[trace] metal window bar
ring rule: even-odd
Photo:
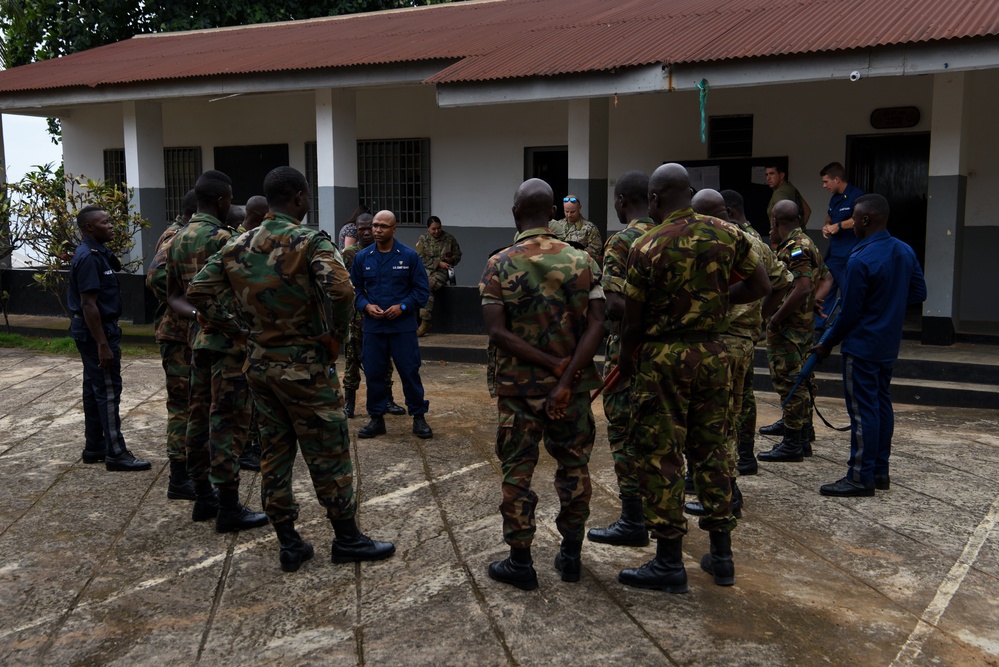
[[[168,221],[172,221],[182,213],[183,198],[188,191],[193,188],[202,170],[202,156],[200,147],[164,148],[164,166],[166,197],[166,213]]]
[[[318,228],[318,224],[320,217],[318,187],[318,159],[317,142],[305,142],[305,154],[306,176],[311,195],[311,205],[310,212],[307,217],[307,226],[313,228]],[[338,226],[342,221],[334,221]]]
[[[400,225],[421,226],[430,212],[430,160],[429,139],[392,140],[359,141],[357,145],[358,155],[358,176],[359,198],[374,210],[388,209],[394,212]]]
[[[114,184],[120,188],[124,188],[126,180],[125,149],[106,149],[103,151],[104,171],[104,181]]]

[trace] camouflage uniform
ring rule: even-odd
[[[328,351],[316,338],[331,329],[325,323],[323,295],[330,297],[333,323],[331,335],[343,344],[353,312],[353,289],[338,251],[326,235],[301,226],[293,217],[271,212],[259,227],[239,237],[208,262],[192,283],[187,296],[213,325],[234,336],[244,323],[249,332],[247,375],[258,411],[262,441],[261,463],[263,507],[270,521],[275,525],[298,518],[298,507],[292,492],[292,471],[297,448],[301,448],[319,500],[331,520],[352,519],[356,511],[348,431],[338,379]],[[227,305],[234,305],[240,320]]]
[[[729,426],[729,441],[732,449],[733,465],[742,425],[740,420],[744,418],[752,420],[750,436],[755,434],[755,396],[752,390],[754,348],[762,332],[762,299],[750,303],[733,306],[730,311],[730,326],[722,338],[728,348],[732,378],[732,391]],[[731,223],[745,234],[766,270],[772,289],[777,292],[792,283],[792,275],[751,225],[739,225]],[[750,417],[746,407],[747,396],[751,404],[752,412]]]
[[[683,513],[683,457],[685,449],[694,466],[693,474],[699,498],[707,513],[698,522],[703,530],[729,532],[737,525],[731,510],[731,460],[725,440],[731,387],[728,354],[720,335],[728,328],[728,288],[736,272],[749,277],[759,260],[748,239],[717,219],[695,215],[690,208],[676,212],[636,242],[630,256],[625,295],[643,304],[644,342],[639,349],[633,393],[636,448],[644,464],[645,521],[655,538],[674,539],[686,534],[687,523]]]
[[[237,460],[243,450],[251,417],[249,391],[242,370],[245,359],[245,348],[212,327],[201,328],[194,319],[190,321],[190,336],[192,353],[189,412],[187,431],[188,472],[193,480],[201,480],[207,472],[212,483],[222,489],[238,488],[239,465]],[[171,280],[180,283],[186,290],[196,274],[231,238],[231,232],[215,218],[199,212],[175,236],[168,247],[166,269]]]
[[[565,218],[549,223],[549,229],[558,239],[568,243],[578,243],[583,246],[588,255],[599,265],[603,262],[603,244],[600,232],[594,224],[586,219],[581,217],[579,221],[574,223],[568,222]]]
[[[806,297],[798,310],[789,314],[777,331],[767,328],[767,345],[771,379],[783,402],[787,398],[807,356],[812,343],[814,324],[814,288]],[[777,248],[776,255],[789,269],[794,279],[809,278],[814,283],[821,277],[823,264],[820,254],[814,244],[802,230],[796,228]],[[785,427],[791,430],[802,429],[811,413],[812,407],[807,382],[802,382],[788,401],[783,411]]]
[[[442,260],[454,267],[460,262],[462,254],[460,247],[454,236],[442,230],[436,239],[428,232],[420,236],[416,245],[415,250],[419,255],[427,274],[430,290],[430,294],[427,304],[420,312],[421,320],[429,322],[432,318],[435,292],[448,283],[449,279],[448,272],[439,268],[439,264]]]
[[[609,387],[603,391],[604,412],[608,423],[608,437],[621,498],[640,496],[637,468],[637,459],[633,440],[629,436],[631,432],[631,383],[619,382],[614,386]],[[626,281],[628,255],[635,241],[655,225],[650,218],[641,218],[631,222],[627,228],[612,235],[605,245],[603,255],[603,274],[601,285],[606,293],[618,293],[623,295]],[[617,366],[620,349],[620,321],[610,322],[610,330],[606,346],[604,370],[606,376]]]
[[[602,385],[596,367],[592,363],[581,372],[562,420],[550,420],[545,412],[546,399],[559,380],[547,370],[519,360],[497,347],[495,383],[498,397],[497,453],[503,473],[501,513],[504,521],[504,539],[512,548],[530,547],[536,528],[534,516],[537,497],[530,484],[538,460],[538,443],[544,438],[545,447],[558,464],[554,483],[562,507],[556,519],[558,530],[567,541],[582,542],[591,492],[588,463],[595,436],[595,427],[588,392]],[[503,305],[510,331],[537,348],[559,358],[571,356],[586,326],[589,300],[603,298],[597,264],[583,253],[554,238],[550,230],[541,227],[518,234],[513,245],[488,259],[479,287],[483,305]]]
[[[360,386],[361,372],[361,353],[363,345],[363,313],[355,312],[350,322],[349,331],[349,337],[345,347],[345,369],[343,383],[345,389],[356,389]],[[354,258],[361,247],[359,243],[349,247],[342,252],[342,259],[348,273],[352,265]],[[390,363],[386,381],[386,388],[391,396],[393,381],[393,367]]]
[[[163,233],[157,242],[155,254],[147,274],[146,285],[160,301],[154,322],[155,338],[159,346],[163,368],[166,376],[167,406],[166,441],[169,461],[186,461],[186,435],[188,419],[189,386],[192,352],[188,339],[188,322],[175,313],[167,304],[166,265],[168,245],[177,232],[186,225],[179,216]]]

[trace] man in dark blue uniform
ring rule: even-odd
[[[121,331],[117,322],[122,310],[122,300],[115,272],[121,269],[121,261],[104,245],[113,238],[113,230],[107,213],[98,207],[88,205],[77,214],[77,224],[83,236],[83,242],[77,246],[71,263],[67,301],[72,316],[70,331],[84,362],[83,399],[85,418],[85,447],[82,458],[88,464],[104,462],[108,471],[126,471],[149,470],[152,464],[135,458],[128,450],[120,430],[119,406],[122,387],[120,356]]]
[[[847,182],[845,168],[838,162],[832,162],[824,167],[820,172],[822,187],[831,193],[826,221],[822,228],[822,236],[830,241],[823,261],[835,280],[827,303],[833,303],[836,291],[842,292],[842,283],[849,257],[858,240],[854,232],[853,210],[856,200],[864,194],[863,190]],[[815,328],[821,330],[825,328],[825,318],[817,314]]]
[[[926,283],[914,251],[906,244],[892,237],[886,229],[889,211],[888,201],[880,195],[872,194],[859,197],[853,211],[856,235],[859,240],[850,257],[845,272],[843,307],[825,343],[814,347],[812,351],[824,359],[841,340],[845,396],[851,421],[851,451],[847,476],[834,483],[823,485],[819,493],[829,496],[873,496],[876,490],[890,489],[889,460],[894,421],[890,392],[893,365],[899,353],[903,323],[907,306],[924,301],[927,295]]]
[[[421,438],[432,438],[432,432],[424,417],[428,407],[419,373],[421,363],[417,334],[419,310],[424,307],[429,297],[429,283],[419,255],[412,249],[394,240],[396,217],[391,211],[381,211],[374,216],[372,228],[375,243],[358,252],[351,267],[351,277],[355,290],[355,308],[364,314],[362,360],[367,386],[367,409],[371,419],[358,433],[359,438],[370,438],[386,433],[384,418],[387,404],[386,380],[389,357],[393,360],[401,380],[409,414],[413,417],[413,433]]]

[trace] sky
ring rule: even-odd
[[[47,132],[46,118],[32,117],[8,114],[2,116],[4,146],[7,165],[7,182],[18,182],[25,173],[33,170],[35,165],[54,163],[58,165],[62,158],[62,146],[53,144]]]

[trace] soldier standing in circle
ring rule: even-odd
[[[167,301],[166,257],[170,241],[188,222],[197,210],[197,201],[193,188],[183,198],[181,215],[164,231],[157,243],[154,258],[147,273],[146,285],[161,302],[156,312],[155,333],[166,378],[167,401],[167,425],[166,440],[170,471],[167,493],[168,499],[194,500],[196,496],[193,482],[187,472],[185,440],[188,420],[189,386],[192,351],[188,338],[189,322],[170,308]]]
[[[569,194],[563,200],[563,209],[565,217],[559,220],[551,222],[548,227],[558,239],[568,243],[578,243],[599,266],[602,261],[603,244],[600,232],[594,224],[581,215],[581,202],[577,196]]]
[[[280,543],[280,564],[283,571],[295,571],[315,553],[294,528],[299,509],[292,492],[292,472],[297,448],[301,448],[318,498],[335,530],[330,556],[334,563],[385,559],[396,551],[392,544],[373,540],[358,531],[347,423],[342,414],[342,398],[333,364],[346,337],[353,312],[353,289],[339,254],[328,237],[299,225],[309,210],[310,198],[306,177],[291,167],[277,167],[266,176],[263,187],[271,211],[260,227],[231,241],[192,281],[188,296],[203,312],[207,320],[231,337],[248,339],[249,355],[247,377],[254,395],[262,436],[262,493],[265,511],[273,524]],[[322,294],[329,297],[333,310],[332,328],[325,323]],[[240,320],[226,308],[226,303],[235,304]],[[239,321],[245,322],[249,331],[242,331]]]
[[[122,311],[120,287],[115,273],[122,268],[121,262],[105,245],[115,237],[107,212],[97,206],[87,206],[79,211],[76,222],[84,238],[75,250],[70,267],[67,303],[71,315],[70,332],[83,361],[83,402],[85,421],[85,446],[81,459],[87,464],[104,463],[108,471],[140,471],[151,469],[151,463],[135,458],[127,448],[121,429],[119,407],[122,388],[120,350],[121,330],[117,323]]]
[[[355,417],[356,393],[360,384],[361,362],[361,355],[363,344],[363,313],[355,311],[350,323],[350,336],[346,345],[345,362],[345,373],[343,383],[345,396],[344,411],[347,418]],[[351,269],[357,252],[373,244],[372,226],[373,216],[369,213],[362,213],[356,217],[355,226],[356,243],[347,247],[342,253],[343,261],[348,273]],[[387,394],[386,413],[397,416],[404,415],[406,410],[394,402],[393,393],[392,365],[389,364],[385,382]]]
[[[814,243],[799,227],[800,219],[796,205],[783,201],[774,206],[771,227],[771,242],[777,244],[776,254],[792,273],[794,280],[792,288],[777,311],[767,322],[767,345],[771,379],[783,402],[787,401],[783,408],[783,439],[768,452],[758,453],[757,460],[773,462],[799,462],[811,454],[809,426],[812,404],[807,381],[802,381],[791,395],[791,390],[811,347],[814,327],[814,300],[813,281],[817,281],[823,272],[822,259]],[[775,430],[775,424],[764,428],[760,432]]]
[[[427,232],[420,236],[415,248],[427,272],[430,294],[426,306],[420,311],[421,323],[417,332],[418,337],[424,336],[430,331],[434,306],[435,293],[449,282],[449,273],[460,261],[462,256],[460,247],[454,236],[443,230],[441,220],[436,216],[430,216],[427,221]]]
[[[215,520],[217,532],[231,532],[264,526],[268,522],[265,514],[248,510],[239,500],[239,458],[246,443],[251,416],[249,390],[242,370],[245,360],[245,347],[242,341],[231,339],[210,326],[202,326],[197,320],[197,312],[186,297],[187,286],[212,255],[219,251],[233,235],[221,221],[226,219],[232,200],[231,178],[221,172],[210,170],[200,175],[195,186],[198,211],[170,242],[166,262],[168,302],[174,311],[191,321],[192,357],[189,410],[186,445],[188,473],[194,482],[196,497],[192,513],[192,521]]]
[[[389,371],[390,357],[399,373],[409,413],[413,418],[413,434],[422,439],[433,438],[433,433],[425,418],[428,406],[419,372],[421,362],[418,339],[416,335],[418,312],[430,294],[425,270],[417,252],[393,239],[397,224],[394,212],[383,210],[374,215],[372,226],[375,243],[357,253],[350,274],[355,290],[355,307],[364,312],[362,358],[367,388],[367,407],[371,420],[357,432],[359,438],[372,438],[386,433],[384,415],[387,405],[385,378]]]
[[[654,226],[652,219],[648,217],[648,175],[638,171],[630,171],[618,178],[614,191],[614,207],[620,222],[627,227],[611,236],[604,247],[602,284],[606,297],[606,317],[610,325],[607,341],[604,370],[605,378],[617,367],[620,347],[620,323],[624,307],[624,293],[628,256],[634,242]],[[625,546],[646,546],[649,542],[648,532],[645,527],[634,440],[631,435],[631,383],[619,381],[603,390],[604,411],[608,424],[608,435],[622,507],[620,518],[608,527],[591,529],[587,535],[589,541]]]
[[[601,385],[593,357],[604,335],[604,296],[597,264],[585,253],[557,240],[546,226],[554,215],[553,194],[547,182],[531,178],[518,188],[512,210],[518,232],[513,245],[489,258],[479,285],[487,333],[497,348],[496,388],[498,395],[497,453],[503,473],[501,513],[503,517],[504,539],[511,549],[509,558],[489,564],[488,575],[493,579],[527,591],[538,586],[530,548],[536,529],[534,514],[538,498],[530,486],[541,440],[558,465],[554,482],[561,506],[555,522],[563,540],[554,564],[563,581],[578,582],[581,576],[581,550],[591,493],[588,463],[595,436],[595,426],[588,393]]]
[[[771,292],[767,276],[747,238],[722,221],[695,215],[691,208],[691,191],[688,173],[680,164],[665,164],[653,173],[649,185],[650,217],[660,224],[635,243],[629,258],[619,370],[625,380],[633,379],[635,445],[645,465],[645,520],[657,542],[656,556],[640,568],[621,570],[618,581],[627,585],[684,594],[688,589],[682,558],[682,538],[688,528],[683,512],[683,458],[685,450],[694,465],[694,477],[699,498],[706,511],[698,525],[710,534],[711,549],[700,562],[718,585],[734,584],[730,531],[737,525],[731,510],[730,458],[727,452],[726,431],[731,383],[727,349],[720,337],[728,328],[730,304],[748,303]]]

